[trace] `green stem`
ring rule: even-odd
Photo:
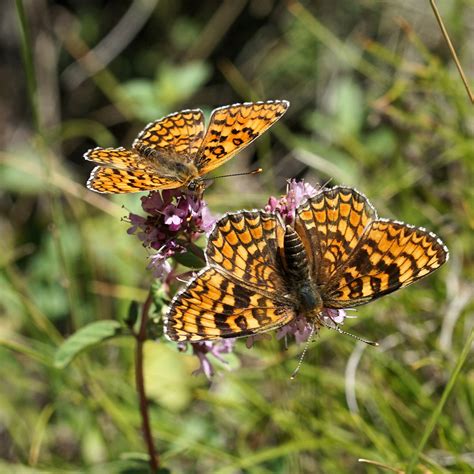
[[[474,104],[474,95],[470,88],[469,83],[459,60],[455,49],[452,43],[440,13],[434,0],[430,0],[430,4],[443,36],[446,42],[449,49],[451,55],[456,66],[469,98],[472,104]]]
[[[138,394],[140,407],[140,411],[142,419],[142,431],[149,455],[149,463],[152,472],[156,472],[159,467],[159,456],[155,449],[152,436],[150,422],[148,407],[148,403],[145,390],[144,369],[144,362],[143,349],[146,338],[146,330],[149,310],[152,302],[152,295],[151,289],[143,306],[139,331],[135,334],[136,342],[135,374],[136,378],[136,387]]]
[[[21,47],[22,58],[24,65],[27,83],[28,94],[31,110],[34,128],[38,132],[40,131],[40,127],[36,99],[36,83],[33,56],[31,50],[31,41],[26,17],[23,2],[22,0],[16,0],[16,9],[19,22],[20,31]]]
[[[415,451],[406,471],[406,474],[410,474],[413,473],[415,466],[418,461],[418,459],[438,421],[444,406],[458,378],[460,371],[470,351],[474,340],[474,329],[470,335],[466,343],[448,382],[445,388],[440,400],[427,424],[421,440]]]

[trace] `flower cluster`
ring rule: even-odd
[[[224,363],[226,362],[222,356],[232,352],[235,344],[235,339],[226,339],[215,342],[209,341],[195,342],[191,344],[193,354],[197,356],[200,364],[200,366],[197,370],[193,372],[193,376],[202,373],[209,379],[214,375],[214,371],[211,360],[209,358],[210,355]],[[179,343],[179,348],[182,352],[186,350],[186,343]]]
[[[315,195],[319,190],[304,181],[296,181],[295,178],[287,181],[287,187],[286,194],[278,198],[271,196],[265,208],[266,212],[277,212],[282,216],[285,223],[292,224],[294,220],[296,208],[307,199]]]
[[[152,192],[147,196],[141,197],[142,209],[147,213],[145,217],[130,213],[128,219],[131,225],[127,232],[131,234],[136,234],[145,247],[153,250],[148,268],[152,270],[155,277],[164,279],[172,269],[168,258],[178,253],[185,252],[191,243],[203,232],[209,232],[214,222],[204,201],[198,195],[174,189],[160,192]]]

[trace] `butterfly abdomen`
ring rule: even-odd
[[[307,279],[309,275],[308,270],[308,261],[305,249],[301,239],[294,229],[287,225],[285,232],[284,241],[284,250],[287,269],[288,273],[289,273],[298,279]]]
[[[317,290],[313,284],[310,277],[307,253],[300,237],[292,227],[287,226],[285,231],[284,242],[284,248],[286,269],[292,283],[293,290],[296,294],[301,310],[313,312],[314,310],[319,311],[322,305],[321,298]]]

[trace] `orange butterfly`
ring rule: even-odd
[[[196,191],[204,189],[202,176],[226,162],[260,136],[286,112],[290,102],[281,99],[272,101],[236,104],[215,109],[212,113],[209,125],[205,134],[204,114],[200,109],[184,110],[167,116],[150,124],[142,131],[134,142],[130,151],[124,148],[95,148],[85,152],[84,159],[101,164],[93,169],[87,184],[88,189],[101,193],[126,193],[184,187]]]
[[[323,190],[297,207],[293,226],[283,224],[280,214],[257,210],[225,214],[216,224],[208,239],[206,254],[207,265],[174,297],[165,320],[165,334],[172,341],[198,341],[240,337],[257,334],[281,327],[302,316],[316,329],[326,324],[323,315],[323,309],[343,309],[362,305],[409,285],[433,272],[448,260],[448,250],[439,237],[423,228],[388,219],[379,218],[376,211],[365,196],[350,187],[338,186]]]

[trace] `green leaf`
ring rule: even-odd
[[[132,300],[129,307],[127,315],[124,319],[124,323],[130,328],[134,328],[133,327],[138,319],[139,311],[139,305],[137,301],[133,300]]]
[[[198,269],[202,268],[204,263],[202,259],[201,259],[192,252],[185,252],[187,253],[177,254],[173,256],[173,259],[180,264],[188,268],[194,269]]]
[[[80,329],[63,343],[58,349],[55,355],[55,367],[60,368],[64,368],[81,352],[105,340],[120,334],[121,326],[119,322],[111,320],[94,322]]]

